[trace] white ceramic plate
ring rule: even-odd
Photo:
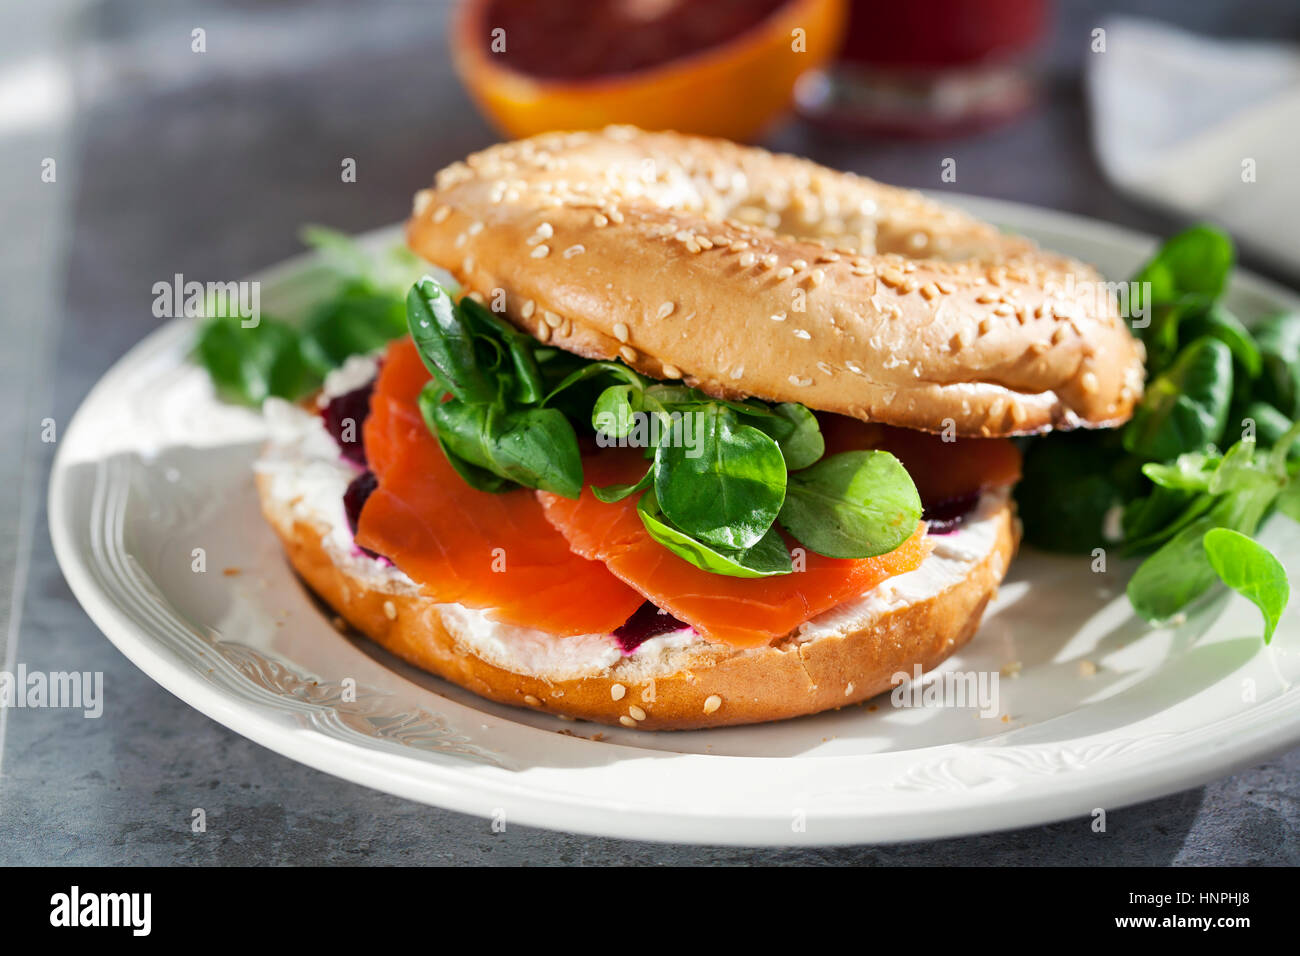
[[[1022,552],[974,642],[944,665],[944,670],[1020,673],[1001,679],[998,714],[986,718],[969,709],[866,706],[771,725],[667,735],[606,728],[493,705],[401,664],[363,640],[340,635],[289,571],[277,543],[259,516],[249,467],[263,434],[257,415],[216,403],[203,373],[186,362],[194,323],[167,323],[123,358],[92,391],[62,439],[50,488],[50,526],[59,561],[78,599],[110,639],[153,679],[204,713],[269,748],[330,773],[412,799],[517,823],[610,836],[718,844],[826,844],[934,838],[1036,824],[1117,807],[1196,785],[1300,744],[1300,601],[1294,601],[1269,648],[1261,644],[1259,613],[1241,598],[1225,595],[1204,604],[1174,629],[1151,630],[1133,617],[1122,590],[1131,567],[1113,561],[1105,574],[1094,574],[1086,560]],[[1154,240],[1095,222],[1015,205],[965,199],[964,204],[983,217],[1096,264],[1111,278],[1125,278],[1154,245]],[[263,275],[263,308],[293,313],[310,293],[317,269],[306,256]],[[1230,303],[1244,318],[1300,302],[1282,288],[1239,272]],[[1281,518],[1263,536],[1300,581],[1300,536]],[[395,229],[366,237],[376,244],[397,241]],[[191,569],[196,547],[206,554],[206,573]]]

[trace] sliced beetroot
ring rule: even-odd
[[[377,486],[377,479],[373,472],[366,470],[355,477],[348,485],[343,496],[343,501],[346,517],[350,530],[354,537],[357,532],[360,514],[365,503]],[[359,549],[371,557],[376,558],[380,557],[377,553],[363,547]]]
[[[949,534],[959,529],[975,509],[980,499],[980,492],[974,492],[925,505],[923,517],[928,523],[928,533],[934,535]]]
[[[645,641],[662,634],[684,629],[688,626],[670,614],[661,610],[650,601],[646,601],[637,609],[627,621],[613,632],[613,636],[618,640],[624,654],[630,654]]]
[[[373,381],[331,399],[321,412],[325,427],[338,445],[343,456],[354,463],[363,466],[367,463],[363,437],[363,425],[370,412],[371,397],[374,387]]]

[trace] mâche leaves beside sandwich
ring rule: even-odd
[[[1211,227],[1196,226],[1166,241],[1130,284],[1149,300],[1151,321],[1139,331],[1147,351],[1149,379],[1145,394],[1117,443],[1112,435],[1052,436],[1033,440],[1026,454],[1025,478],[1018,490],[1027,541],[1049,549],[1085,552],[1118,544],[1123,554],[1146,556],[1127,586],[1134,608],[1146,618],[1159,622],[1178,614],[1220,581],[1258,604],[1265,619],[1264,640],[1270,640],[1289,593],[1279,563],[1252,537],[1273,510],[1297,517],[1292,503],[1300,493],[1296,461],[1300,451],[1300,405],[1296,385],[1300,359],[1300,314],[1268,316],[1249,329],[1221,300],[1236,256],[1229,238]],[[1108,515],[1120,508],[1119,538],[1105,534]],[[1144,303],[1129,303],[1135,315]]]
[[[319,388],[326,374],[352,355],[370,353],[407,331],[405,290],[425,269],[408,249],[396,248],[370,255],[342,233],[319,226],[305,226],[302,231],[302,240],[319,251],[327,269],[317,284],[315,303],[299,323],[263,314],[254,325],[239,316],[209,313],[199,332],[195,358],[208,370],[218,394],[226,401],[258,407],[268,397],[296,400]]]
[[[1140,347],[1092,270],[921,197],[796,159],[718,141],[615,127],[598,133],[552,134],[492,148],[446,168],[417,198],[406,236],[412,251],[455,281],[407,271],[400,285],[354,265],[302,324],[272,322],[262,339],[217,317],[204,326],[198,354],[225,395],[265,406],[274,437],[256,468],[263,509],[301,578],[344,619],[401,657],[493,700],[642,729],[677,729],[781,719],[869,699],[915,667],[932,668],[973,636],[1020,538],[1009,490],[1021,476],[1020,436],[1061,433],[1029,440],[1020,509],[1030,533],[1059,548],[1090,550],[1107,520],[1123,526],[1127,546],[1151,554],[1129,590],[1140,612],[1156,618],[1222,579],[1258,604],[1270,635],[1287,597],[1284,576],[1251,536],[1271,510],[1300,511],[1290,469],[1296,382],[1285,361],[1299,341],[1284,324],[1252,333],[1221,305],[1232,248],[1209,228],[1183,235],[1143,270],[1151,295],[1129,304],[1152,319],[1142,338],[1152,365],[1146,395]],[[1254,433],[1224,442],[1235,415],[1256,413]],[[329,236],[331,253],[347,261],[347,245]]]

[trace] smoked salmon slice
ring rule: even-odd
[[[418,407],[418,395],[430,378],[410,338],[395,341],[388,349],[371,399],[371,413],[363,426],[366,455],[378,482],[360,512],[356,543],[388,558],[435,601],[486,609],[494,621],[536,628],[560,635],[608,634],[625,622],[643,604],[643,597],[598,562],[576,554],[548,521],[533,491],[523,489],[497,494],[474,490],[460,478],[425,425]]]
[[[894,552],[874,558],[858,560],[832,559],[807,551],[804,571],[766,578],[738,578],[708,573],[673,554],[649,536],[636,510],[638,494],[614,503],[602,503],[591,494],[591,486],[636,482],[648,465],[639,450],[610,448],[584,457],[584,491],[577,501],[537,491],[548,518],[578,554],[605,562],[607,568],[654,603],[711,639],[739,647],[758,647],[788,634],[815,615],[863,593],[889,577],[918,567],[931,548],[921,529]]]

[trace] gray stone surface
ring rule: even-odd
[[[495,139],[463,95],[450,70],[442,29],[442,4],[168,4],[110,0],[74,21],[78,106],[68,188],[73,212],[59,344],[52,371],[55,417],[65,424],[90,386],[126,348],[153,330],[151,284],[176,272],[203,279],[235,278],[294,253],[296,227],[312,220],[356,231],[399,220],[435,168]],[[87,720],[64,711],[12,711],[8,716],[0,789],[0,863],[257,863],[952,864],[1295,864],[1300,862],[1300,750],[1199,789],[1110,814],[1106,834],[1091,833],[1088,820],[936,843],[829,849],[776,850],[670,846],[588,838],[517,827],[495,836],[484,821],[407,802],[312,771],[239,737],[169,695],[132,666],[99,634],[72,597],[53,559],[41,502],[33,501],[35,529],[16,658],[36,670],[103,670],[111,706],[101,720]],[[1133,206],[1104,184],[1092,159],[1077,74],[1088,34],[1105,5],[1073,4],[1061,14],[1046,63],[1045,102],[1016,125],[947,143],[849,141],[790,124],[775,132],[769,144],[901,184],[936,187],[941,157],[959,159],[959,190],[1072,210],[1159,233],[1176,224]],[[1136,5],[1141,12],[1190,17],[1200,29],[1295,36],[1300,18],[1294,4],[1147,4]],[[188,35],[196,25],[208,32],[208,54],[191,54]],[[357,159],[358,183],[338,181],[343,157]],[[208,833],[189,832],[190,810],[206,808]],[[32,464],[46,474],[49,448]]]

